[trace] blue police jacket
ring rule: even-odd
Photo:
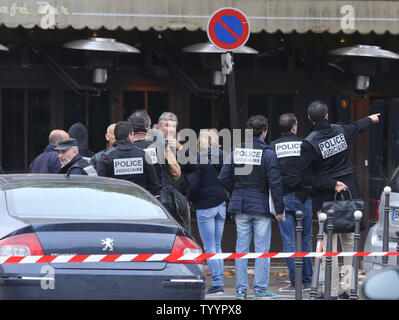
[[[234,149],[231,155],[231,160],[229,164],[224,164],[218,178],[228,191],[232,192],[231,200],[229,204],[228,211],[232,213],[240,213],[254,215],[267,215],[271,216],[269,206],[269,198],[268,193],[269,189],[267,189],[267,193],[259,188],[250,187],[248,188],[242,188],[234,187],[234,172],[235,168],[234,159]],[[261,160],[261,168],[270,189],[275,207],[277,213],[283,213],[284,209],[283,190],[281,174],[277,161],[276,153],[268,147],[263,138],[259,137],[254,138],[254,143],[263,145],[264,147]]]

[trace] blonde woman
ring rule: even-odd
[[[196,209],[197,218],[197,222],[202,242],[206,253],[221,253],[221,243],[226,215],[226,193],[223,187],[217,178],[223,162],[223,152],[219,147],[218,136],[214,129],[201,129],[198,139],[197,148],[198,153],[197,160],[197,170],[190,175],[190,182],[187,195],[189,200]],[[207,260],[212,279],[212,285],[206,294],[224,294],[223,281],[223,273],[224,265],[223,260]]]

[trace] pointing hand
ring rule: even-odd
[[[379,113],[375,114],[369,115],[369,117],[373,122],[374,123],[378,123],[379,121],[379,117],[381,114],[382,113]]]

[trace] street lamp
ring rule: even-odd
[[[125,53],[140,53],[140,50],[127,44],[118,42],[115,39],[109,38],[92,37],[88,39],[72,41],[64,44],[63,47],[70,49],[87,51],[86,56],[87,65],[93,68],[93,83],[98,84],[104,84],[107,80],[107,71],[114,66],[114,59],[116,54]]]
[[[355,45],[355,46],[336,49],[329,51],[329,55],[341,56],[345,60],[349,61],[349,68],[352,73],[356,75],[355,88],[357,91],[364,92],[368,89],[370,82],[370,77],[375,75],[377,70],[377,63],[379,59],[399,59],[399,55],[393,52],[386,50],[381,49],[379,46],[361,45]]]
[[[235,86],[234,71],[233,65],[234,65],[232,53],[235,54],[258,54],[260,53],[256,50],[246,46],[242,46],[231,52],[227,52],[219,49],[210,42],[206,42],[197,44],[196,44],[183,48],[183,52],[192,53],[197,53],[210,55],[214,63],[211,63],[216,66],[212,71],[212,85],[216,87],[222,87],[226,84],[226,75],[227,77],[228,90],[230,107],[230,116],[231,128],[234,129],[238,127],[237,111]],[[216,62],[218,58],[220,62]]]

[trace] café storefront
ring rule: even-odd
[[[215,88],[212,84],[212,72],[220,67],[210,55],[185,53],[181,50],[186,46],[207,41],[206,27],[209,16],[220,7],[235,7],[246,13],[250,20],[251,32],[247,45],[259,51],[257,55],[234,55],[235,69],[238,127],[243,129],[249,116],[260,113],[268,116],[271,127],[267,140],[274,140],[280,134],[276,125],[279,115],[286,112],[294,112],[299,120],[299,135],[304,136],[311,130],[306,115],[307,104],[316,99],[324,99],[329,105],[330,120],[347,123],[376,112],[382,112],[381,123],[357,137],[351,149],[359,182],[362,187],[367,205],[366,215],[371,224],[375,221],[375,209],[380,192],[393,171],[399,164],[399,66],[393,61],[378,61],[378,72],[371,78],[368,90],[360,96],[355,94],[355,75],[342,68],[327,52],[334,49],[358,44],[378,46],[399,53],[399,42],[396,36],[399,32],[399,3],[387,1],[354,1],[345,9],[346,1],[279,1],[233,0],[209,1],[203,0],[135,1],[122,0],[117,2],[61,0],[45,1],[16,1],[0,0],[0,44],[7,48],[0,53],[0,162],[7,173],[27,172],[29,164],[47,145],[48,132],[56,128],[68,130],[73,123],[81,122],[88,128],[91,150],[97,152],[104,147],[104,134],[108,124],[125,119],[137,108],[146,108],[155,124],[161,112],[168,110],[177,114],[179,121],[179,129],[230,128],[229,105],[228,96],[223,87]],[[86,51],[68,49],[62,46],[68,42],[91,37],[111,38],[139,49],[140,54],[121,54],[116,56],[108,70],[108,78],[104,84],[94,85],[92,79],[93,69]],[[225,241],[234,243],[234,230],[230,230]]]

